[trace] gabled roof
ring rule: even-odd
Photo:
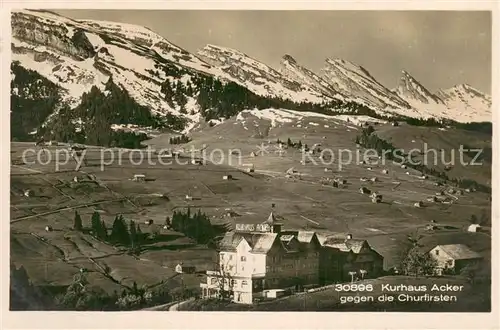
[[[220,249],[223,251],[236,251],[237,247],[243,239],[250,245],[251,251],[257,253],[266,253],[272,246],[277,236],[277,233],[251,233],[233,232],[229,232],[225,234],[220,243]]]
[[[281,232],[283,236],[288,235],[290,235],[295,236],[298,242],[303,243],[310,244],[313,238],[316,233],[312,231],[296,230],[284,230]]]
[[[366,240],[356,239],[342,239],[335,237],[331,238],[327,238],[323,245],[329,247],[335,248],[341,250],[339,251],[347,252],[351,251],[357,254],[361,252],[362,247],[368,242]]]
[[[476,252],[472,250],[467,246],[463,244],[451,244],[447,245],[438,245],[435,247],[440,247],[445,253],[455,260],[473,259],[477,259],[482,258],[482,256]]]

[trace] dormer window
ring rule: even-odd
[[[246,256],[241,256],[240,260],[243,262],[247,261],[246,260]]]
[[[435,253],[435,255],[439,255],[439,250],[436,250]]]

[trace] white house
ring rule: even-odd
[[[470,265],[475,264],[483,258],[476,252],[472,250],[467,246],[463,244],[450,244],[448,245],[438,245],[429,251],[430,256],[437,262],[436,272],[438,275],[442,275],[444,270],[448,270],[452,271],[456,273],[466,266]]]
[[[319,251],[320,245],[315,233],[305,235],[299,231],[290,232],[281,230],[281,224],[277,223],[273,213],[271,213],[267,221],[261,224],[236,224],[236,231],[227,233],[222,240],[220,246],[218,269],[211,271],[207,271],[207,278],[206,283],[201,283],[202,297],[207,298],[216,297],[223,295],[237,303],[252,304],[255,298],[266,296],[266,290],[281,289],[304,283],[317,284],[319,280]]]

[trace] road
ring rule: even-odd
[[[183,301],[179,302],[175,304],[170,307],[169,307],[168,311],[179,311],[179,308],[183,309],[182,308],[183,305],[194,300],[194,298],[190,298],[190,299]]]
[[[151,307],[142,309],[142,311],[179,311],[179,307],[183,308],[182,307],[182,305],[194,300],[194,298],[190,298],[190,299],[184,301],[176,302],[171,302],[164,304]]]

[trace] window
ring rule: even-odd
[[[248,285],[248,282],[245,280],[244,279],[241,283],[242,287]]]
[[[232,278],[230,281],[230,285],[232,288],[235,284],[235,282]]]
[[[230,255],[229,256],[229,260],[230,260],[234,259],[232,257],[234,256]]]
[[[211,282],[210,280],[211,284],[212,285],[218,284],[217,283],[217,278],[211,278]]]
[[[439,255],[439,250],[436,250],[435,253],[437,255]]]
[[[241,256],[240,260],[243,262],[247,261],[246,260],[246,256]]]

